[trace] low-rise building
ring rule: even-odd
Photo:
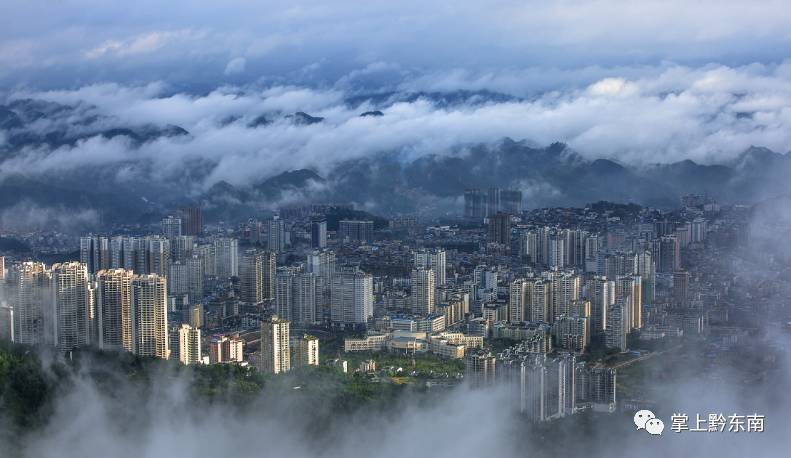
[[[363,351],[379,351],[385,348],[386,343],[389,338],[389,333],[384,334],[369,334],[362,338],[347,338],[344,342],[345,352]]]

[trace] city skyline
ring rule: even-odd
[[[425,455],[434,457],[783,456],[791,409],[791,255],[785,235],[791,228],[791,36],[787,1],[569,0],[399,2],[236,0],[221,3],[142,0],[131,5],[82,0],[60,2],[4,0],[0,9],[0,456],[12,458],[215,456],[343,457]]]

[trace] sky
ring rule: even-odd
[[[713,63],[731,66],[782,62],[791,48],[791,35],[787,30],[791,10],[784,1],[680,0],[631,2],[623,0],[574,1],[440,1],[436,2],[268,1],[137,1],[132,4],[86,0],[57,2],[7,0],[0,5],[0,83],[6,87],[22,86],[73,88],[97,82],[142,83],[163,80],[187,90],[204,90],[223,84],[281,82],[328,85],[342,80],[380,84],[397,82],[408,76],[469,72],[474,80],[506,70],[540,69],[553,71],[547,76],[561,85],[621,67],[627,72],[648,72],[669,62],[697,67]],[[553,85],[535,76],[536,82],[527,81],[539,91]]]
[[[28,97],[84,107],[79,114],[101,117],[97,128],[173,124],[189,130],[189,138],[163,138],[137,146],[124,137],[93,137],[65,147],[14,146],[11,154],[0,154],[0,179],[20,173],[39,177],[89,166],[116,167],[118,181],[135,178],[129,162],[144,160],[151,166],[144,173],[169,181],[181,175],[185,164],[200,164],[205,172],[193,190],[200,192],[221,181],[244,186],[288,170],[308,167],[324,175],[344,161],[394,152],[407,161],[433,154],[457,154],[470,144],[494,144],[506,137],[540,146],[562,141],[586,159],[608,158],[634,167],[689,159],[706,164],[729,164],[751,145],[786,153],[791,141],[791,9],[785,1],[682,0],[506,1],[379,2],[321,1],[136,1],[131,4],[87,0],[50,2],[8,0],[0,3],[0,105]],[[39,120],[25,128],[39,133],[59,129],[85,131],[89,117]],[[436,97],[408,98],[407,93],[452,93],[477,90],[485,95],[449,104],[439,103]],[[299,111],[326,118],[321,124],[296,126],[285,117]],[[0,153],[15,133],[0,128]],[[261,114],[274,123],[253,127],[248,123]],[[383,117],[359,118],[361,111],[381,109]],[[387,94],[375,101],[370,94]]]

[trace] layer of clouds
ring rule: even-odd
[[[246,59],[238,57],[229,61],[225,69],[225,75],[232,75],[240,73],[244,71],[246,64]]]
[[[19,173],[31,175],[62,172],[92,165],[106,167],[118,164],[143,163],[154,178],[169,179],[182,176],[186,166],[198,164],[209,169],[201,184],[205,188],[221,180],[237,184],[249,184],[288,170],[311,167],[323,175],[345,160],[396,152],[405,162],[430,154],[464,154],[463,145],[497,142],[504,137],[527,139],[541,146],[561,140],[588,159],[610,158],[629,164],[663,163],[689,159],[704,163],[727,163],[753,144],[782,152],[789,150],[791,132],[791,62],[778,65],[716,66],[693,67],[669,66],[644,77],[606,76],[586,85],[526,98],[495,99],[479,97],[448,104],[430,98],[404,99],[397,94],[386,100],[372,99],[353,106],[346,102],[351,93],[341,88],[320,89],[302,86],[223,86],[200,96],[174,90],[172,86],[161,82],[130,86],[115,83],[90,85],[74,90],[16,90],[8,99],[34,98],[72,105],[95,106],[86,113],[102,115],[100,123],[130,127],[153,123],[161,126],[172,124],[186,128],[191,136],[163,137],[137,147],[125,137],[95,137],[55,149],[43,147],[31,148],[0,162],[0,176]],[[477,78],[456,75],[444,79],[446,90],[475,88]],[[326,119],[318,124],[297,125],[285,116],[300,110]],[[360,112],[375,109],[383,110],[382,117],[359,117]],[[251,127],[250,122],[262,114],[272,123]],[[497,78],[518,82],[519,74],[509,77],[505,72]],[[40,121],[33,128],[46,130],[46,121]]]
[[[331,81],[367,65],[385,62],[389,69],[385,73],[450,71],[455,68],[495,72],[507,67],[559,68],[567,71],[594,65],[606,66],[656,65],[666,61],[692,65],[714,62],[739,66],[751,62],[776,62],[788,56],[791,38],[787,31],[791,10],[784,0],[748,2],[742,0],[662,1],[595,0],[586,2],[517,0],[456,2],[360,2],[344,0],[328,4],[315,0],[254,2],[235,0],[221,3],[175,1],[164,4],[150,0],[136,1],[134,12],[113,3],[90,0],[59,2],[10,0],[0,5],[0,86],[70,87],[100,81],[138,82],[162,79],[193,87],[211,87],[226,78],[244,82],[301,79],[314,82]],[[245,74],[226,72],[230,60],[245,58]]]

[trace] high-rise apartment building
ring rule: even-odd
[[[527,284],[529,280],[523,279],[516,279],[511,284],[509,288],[509,321],[513,323],[524,321],[527,314],[527,309],[529,308],[530,300],[528,296],[529,287]]]
[[[278,218],[268,221],[268,242],[267,246],[270,251],[277,253],[281,253],[285,251],[286,241],[286,233],[284,221]]]
[[[629,318],[629,323],[627,323],[627,328],[629,333],[633,329],[640,329],[643,325],[643,296],[642,287],[643,283],[642,278],[638,275],[616,276],[615,284],[616,298],[623,298],[626,302],[626,306]]]
[[[419,267],[411,271],[411,292],[412,312],[418,315],[425,316],[434,312],[435,304],[435,296],[436,284],[434,271],[430,268]]]
[[[27,345],[41,345],[54,343],[54,325],[52,311],[52,282],[51,273],[42,262],[24,262],[19,265],[16,273],[18,294],[15,312],[18,322],[18,342]]]
[[[173,262],[179,261],[184,262],[193,256],[195,245],[195,240],[193,236],[185,235],[181,235],[170,238],[170,246],[171,250],[170,257]]]
[[[216,276],[221,279],[225,279],[240,275],[238,270],[239,264],[238,241],[233,238],[217,238],[214,242],[215,270]]]
[[[200,245],[195,248],[195,254],[201,259],[203,271],[206,277],[216,277],[216,257],[214,243],[210,244]]]
[[[282,319],[292,321],[292,313],[294,286],[294,280],[298,272],[295,268],[285,267],[277,269],[275,284],[275,313]]]
[[[642,302],[645,304],[654,304],[656,285],[656,271],[653,257],[650,251],[643,251],[635,255],[633,273],[640,276],[642,281],[641,292],[642,290]]]
[[[154,274],[161,277],[167,277],[170,258],[170,241],[162,237],[154,236],[145,238],[146,248],[146,269],[143,271],[147,274]]]
[[[170,355],[170,343],[168,339],[167,302],[167,287],[165,278],[154,274],[137,275],[132,279],[131,288],[131,294],[133,313],[133,331],[134,353],[141,356],[147,356],[168,359]]]
[[[577,274],[570,272],[551,272],[548,277],[552,284],[552,321],[561,315],[567,315],[572,314],[571,305],[581,297],[582,285],[582,278]]]
[[[695,218],[690,224],[690,243],[702,243],[706,240],[707,223],[705,219],[701,218]]]
[[[495,356],[490,352],[482,350],[477,351],[473,351],[465,353],[465,380],[473,387],[480,387],[493,384],[495,382],[496,360]]]
[[[583,354],[590,343],[590,336],[588,330],[588,318],[577,315],[561,315],[555,321],[552,327],[552,333],[555,340],[555,345],[565,350]]]
[[[425,268],[433,270],[435,275],[435,282],[437,287],[445,285],[447,281],[446,277],[447,273],[446,258],[446,251],[442,249],[437,249],[429,250],[426,249],[413,252],[414,260],[414,266],[417,268]]]
[[[492,216],[500,212],[512,214],[520,214],[523,208],[522,192],[518,190],[511,190],[495,188],[489,188],[486,192],[479,189],[467,189],[464,193],[464,214],[465,218],[474,219],[480,219]]]
[[[290,323],[286,320],[280,319],[277,315],[273,315],[270,319],[264,320],[261,325],[261,333],[259,363],[259,370],[266,373],[275,374],[286,372],[291,368],[289,329]]]
[[[245,302],[250,303],[261,303],[265,298],[263,288],[264,288],[263,275],[264,275],[263,256],[261,252],[254,249],[245,251],[242,255],[239,267],[239,275],[240,299]]]
[[[200,364],[202,356],[201,345],[201,330],[188,324],[182,324],[178,330],[179,342],[179,361],[184,365]]]
[[[615,283],[605,277],[599,276],[595,276],[586,282],[586,299],[590,300],[591,304],[591,336],[596,337],[602,335],[606,329],[608,317],[607,315],[611,305],[615,304]]]
[[[538,234],[534,231],[521,231],[519,237],[519,251],[520,255],[527,263],[534,264],[538,264]]]
[[[327,221],[313,221],[311,224],[311,247],[315,249],[321,249],[326,248],[327,244]]]
[[[478,189],[466,189],[464,195],[464,203],[465,201],[464,214],[465,218],[474,219],[483,219],[486,215],[487,202],[485,193]]]
[[[565,266],[584,267],[585,263],[585,243],[588,236],[589,235],[587,231],[576,229],[564,229],[562,233],[564,241]]]
[[[531,280],[526,283],[529,303],[526,309],[526,317],[527,321],[533,321],[550,322],[553,314],[551,300],[552,282],[545,280],[539,279],[537,280]]]
[[[277,273],[275,304],[278,316],[291,322],[303,325],[311,325],[318,322],[317,307],[317,298],[321,296],[317,288],[317,278],[315,274],[302,272],[291,269],[283,269]]]
[[[336,255],[332,250],[315,250],[308,254],[306,260],[306,272],[316,274],[317,304],[317,321],[322,321],[324,318],[324,311],[328,310],[330,305],[330,290],[333,276],[336,269]]]
[[[0,306],[0,342],[16,342],[16,322],[14,312],[14,307],[3,302]]]
[[[522,192],[517,190],[498,189],[499,194],[499,206],[494,210],[512,214],[517,214],[521,213],[523,209]]]
[[[629,308],[630,302],[629,297],[619,297],[609,307],[607,315],[605,334],[605,343],[608,349],[616,349],[621,352],[627,351],[627,337],[630,327],[630,313]]]
[[[128,237],[120,236],[116,236],[111,238],[109,243],[110,251],[110,264],[109,268],[119,268],[123,267],[124,259],[124,255],[123,246],[124,240]]]
[[[98,346],[103,349],[123,349],[130,352],[134,352],[134,321],[131,292],[131,286],[134,275],[132,271],[123,269],[110,269],[99,271],[96,276],[97,281],[96,302],[98,333]]]
[[[681,269],[681,257],[680,252],[681,244],[678,238],[674,235],[668,235],[656,240],[654,244],[653,256],[657,263],[656,266],[658,272],[667,273],[671,273]]]
[[[240,278],[240,294],[242,301],[253,303],[257,303],[275,298],[276,276],[276,255],[273,251],[247,250],[243,255],[239,274]]]
[[[202,210],[198,207],[186,207],[178,210],[177,215],[182,220],[182,234],[195,237],[200,236],[203,231]]]
[[[369,243],[373,241],[373,221],[344,220],[339,222],[338,237],[340,240],[348,242],[365,242]]]
[[[167,238],[171,240],[182,235],[182,221],[180,217],[175,217],[171,215],[164,218],[161,222],[162,235]]]
[[[202,258],[197,255],[194,255],[186,261],[188,282],[187,289],[188,296],[191,303],[196,303],[202,301],[204,294],[204,263]]]
[[[54,328],[55,344],[60,351],[65,352],[84,347],[90,343],[90,328],[93,323],[90,319],[94,305],[91,301],[88,285],[88,275],[86,266],[78,261],[52,265],[52,287],[54,310]]]
[[[504,245],[509,248],[511,241],[511,216],[506,213],[498,213],[489,217],[488,228],[488,242]]]
[[[590,403],[594,411],[615,412],[616,400],[617,374],[616,369],[608,368],[600,364],[596,364],[593,368],[587,369],[578,365],[578,372],[582,371],[586,380],[583,386],[585,389],[580,391],[586,401]]]
[[[338,269],[332,279],[330,298],[330,307],[331,321],[337,324],[358,326],[365,325],[373,315],[373,279],[371,275],[352,268],[347,269]]]
[[[530,420],[536,422],[547,421],[574,414],[576,407],[575,389],[576,385],[575,368],[575,356],[568,354],[562,354],[554,358],[549,358],[544,355],[534,355],[528,354],[523,357],[519,356],[508,357],[500,362],[504,378],[516,386],[518,395],[520,412]]]
[[[194,304],[189,309],[189,324],[194,327],[198,328],[202,328],[204,325],[204,308],[202,304]]]
[[[673,281],[673,300],[674,304],[683,307],[688,305],[689,275],[689,271],[680,270],[674,272],[672,277]]]
[[[315,274],[319,277],[324,278],[328,283],[336,269],[336,256],[334,252],[330,250],[315,250],[307,254],[306,263],[306,271]]]
[[[80,262],[86,265],[87,270],[91,274],[103,269],[111,268],[111,262],[110,241],[107,237],[99,236],[87,236],[80,238]]]
[[[319,365],[319,341],[317,337],[311,335],[305,334],[298,336],[294,336],[290,338],[292,367],[317,366]]]
[[[189,275],[188,266],[183,262],[178,261],[170,263],[168,270],[168,296],[181,296],[189,293]]]

